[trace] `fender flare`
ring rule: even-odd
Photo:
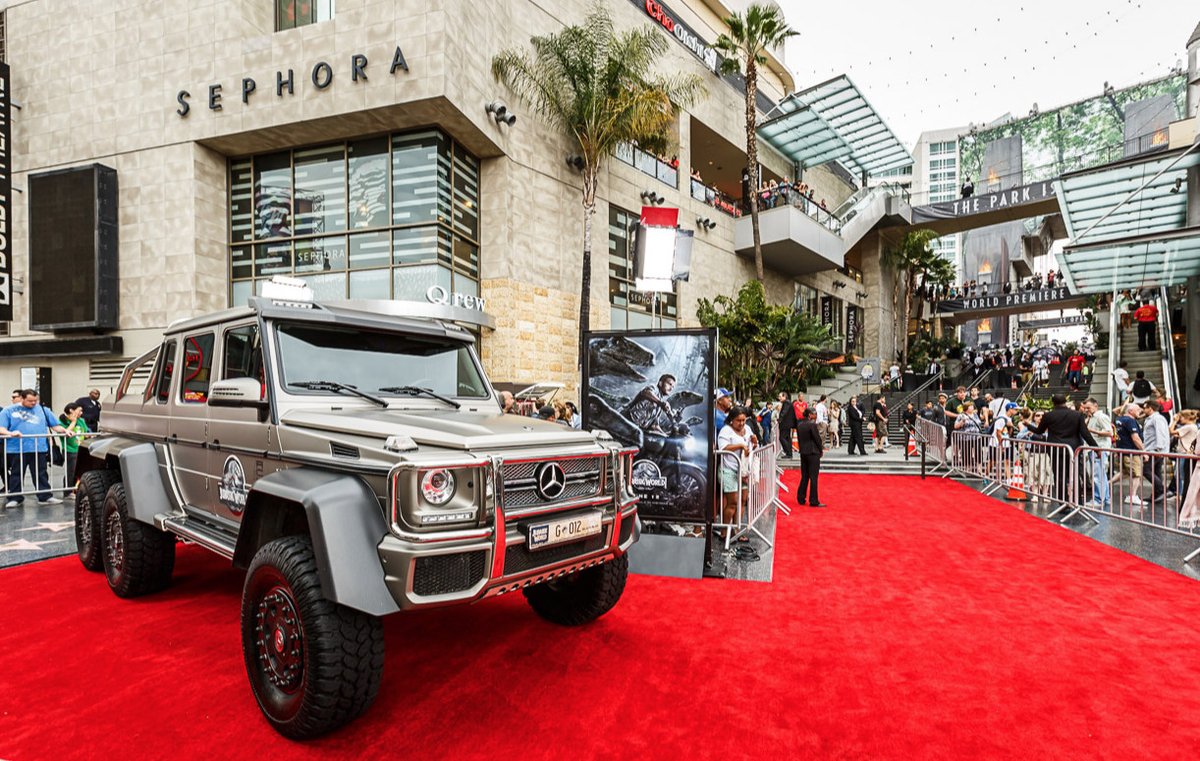
[[[356,610],[379,616],[399,611],[399,607],[388,590],[378,548],[388,531],[378,499],[372,489],[359,477],[344,473],[298,467],[274,472],[256,481],[251,487],[233,561],[235,567],[246,568],[261,545],[276,537],[268,524],[273,503],[284,502],[299,506],[304,512],[316,558],[323,595],[328,599]]]

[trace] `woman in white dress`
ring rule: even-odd
[[[1200,473],[1196,472],[1200,464],[1200,460],[1187,460],[1181,459],[1177,462],[1176,493],[1184,494],[1179,513],[1179,528],[1190,530],[1200,527],[1200,505],[1197,500],[1200,496]],[[1182,410],[1170,427],[1172,435],[1178,437],[1180,452],[1189,455],[1196,454],[1197,442],[1200,437],[1200,428],[1197,424],[1200,414],[1195,410]]]

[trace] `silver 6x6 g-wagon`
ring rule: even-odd
[[[162,590],[170,581],[177,538],[221,554],[246,572],[241,609],[242,648],[252,691],[268,722],[289,738],[308,738],[330,730],[363,713],[378,692],[385,654],[381,616],[415,608],[467,603],[520,590],[536,613],[564,626],[589,622],[611,609],[622,593],[627,575],[626,551],[639,535],[635,499],[628,484],[631,455],[605,436],[503,413],[475,355],[471,333],[453,324],[405,316],[398,302],[313,303],[298,289],[293,296],[252,298],[250,306],[171,324],[160,347],[130,363],[104,413],[101,433],[81,452],[76,527],[80,559],[89,570],[103,570],[114,593],[126,598]]]

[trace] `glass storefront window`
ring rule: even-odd
[[[428,288],[435,284],[456,292],[479,296],[479,199],[480,169],[478,160],[440,131],[428,129],[417,132],[382,136],[231,160],[229,165],[230,297],[235,306],[261,290],[262,281],[278,274],[299,277],[309,282],[320,299],[424,299]]]
[[[300,236],[344,231],[346,227],[346,163],[344,146],[340,144],[294,152],[295,196],[295,235]]]

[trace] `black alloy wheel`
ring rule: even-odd
[[[78,556],[86,569],[93,571],[103,571],[103,551],[101,510],[109,488],[119,479],[119,472],[110,470],[95,470],[82,474],[76,493],[74,514],[75,520],[75,532]]]
[[[118,597],[129,598],[160,591],[169,585],[173,570],[175,553],[175,536],[130,517],[124,484],[117,480],[109,489],[104,501],[102,511],[103,567],[109,586]]]
[[[306,536],[289,536],[269,542],[258,551],[247,572],[242,601],[242,634],[244,659],[252,691],[267,721],[282,735],[296,740],[309,739],[334,730],[357,717],[369,707],[378,692],[384,659],[383,627],[380,619],[324,599],[311,540]]]

